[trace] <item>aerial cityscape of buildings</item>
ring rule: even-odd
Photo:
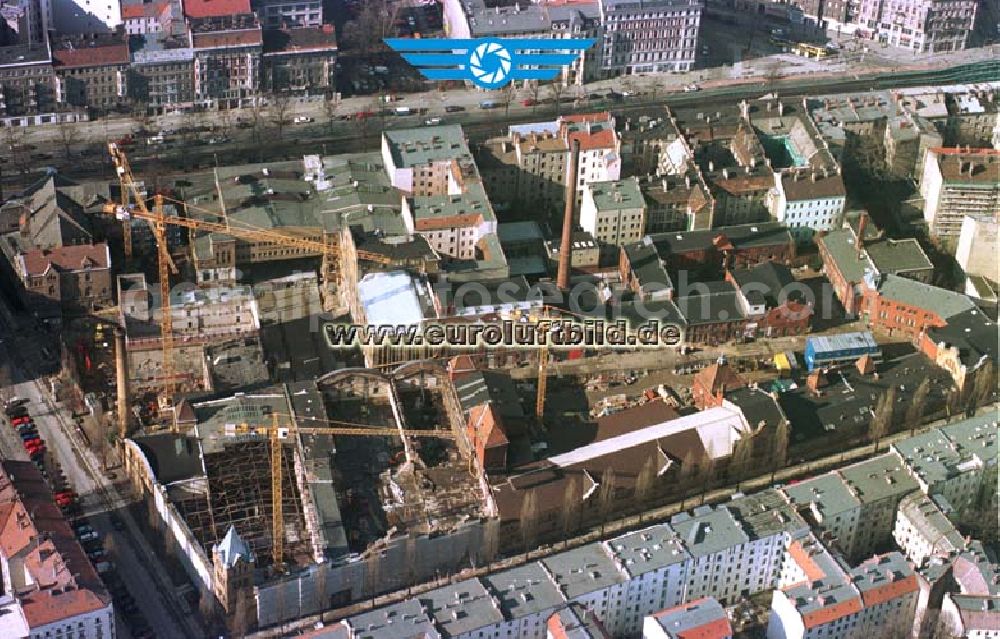
[[[978,0],[331,0],[0,0],[0,638],[185,637],[703,639],[944,639],[1000,637],[998,332],[1000,183],[1000,8]],[[389,37],[507,43],[513,52],[593,40],[548,82],[526,61],[519,80],[492,90],[470,81],[427,79],[406,61],[445,53],[403,59],[383,42]]]

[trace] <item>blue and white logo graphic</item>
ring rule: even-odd
[[[468,80],[485,89],[497,89],[517,80],[550,80],[556,77],[564,66],[572,64],[580,54],[595,43],[593,39],[420,39],[393,38],[385,40],[389,46],[400,53],[405,60],[417,67],[426,78],[433,80]]]

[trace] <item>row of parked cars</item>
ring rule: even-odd
[[[20,438],[23,446],[32,461],[45,475],[46,471],[44,461],[46,447],[30,414],[27,407],[27,400],[15,398],[5,405],[5,414],[9,421],[11,428],[15,428]]]
[[[116,608],[128,624],[134,639],[155,639],[155,635],[132,597],[116,572],[100,534],[85,516],[78,496],[71,488],[65,475],[54,457],[46,454],[46,449],[28,408],[28,400],[15,398],[4,405],[4,412],[12,428],[16,429],[26,450],[52,489],[55,501],[72,529],[86,555],[112,595]],[[116,531],[123,531],[126,525],[117,515],[111,514],[111,522]]]

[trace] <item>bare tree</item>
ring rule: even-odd
[[[776,470],[786,467],[787,462],[790,434],[790,425],[787,420],[782,419],[777,426],[775,430],[773,443],[772,458],[773,468]]]
[[[280,94],[272,97],[270,101],[270,110],[271,122],[275,129],[278,142],[282,140],[284,130],[291,121],[291,101],[288,95]]]
[[[615,489],[616,477],[614,469],[608,465],[603,471],[600,482],[598,500],[599,515],[601,519],[601,527],[603,535],[604,527],[611,515],[615,510]]]
[[[63,119],[59,119],[56,124],[59,143],[64,152],[65,159],[68,161],[72,158],[73,147],[79,140],[79,131],[76,123],[67,122]]]
[[[988,403],[996,392],[997,388],[995,365],[992,360],[987,358],[975,373],[973,384],[968,401],[967,413],[972,416],[978,408]]]
[[[496,518],[491,518],[484,524],[483,537],[480,552],[480,563],[487,564],[493,561],[499,553],[500,532],[499,527],[499,520]]]
[[[550,90],[555,106],[555,110],[557,117],[561,112],[562,105],[561,100],[566,88],[563,83],[557,80],[549,85]]]
[[[930,390],[930,378],[925,377],[918,386],[906,410],[906,422],[910,424],[911,428],[911,435],[915,435],[918,428],[921,424],[925,414],[927,400]]]
[[[582,494],[580,486],[579,478],[575,476],[570,476],[567,481],[564,492],[563,501],[561,512],[561,524],[563,540],[565,541],[578,529],[580,516],[582,508]]]
[[[520,513],[520,525],[523,547],[525,553],[529,552],[536,542],[537,538],[539,519],[539,513],[536,495],[534,490],[529,489],[522,502]]]
[[[647,459],[637,476],[635,486],[635,500],[637,504],[641,506],[650,498],[656,478],[656,465],[655,458],[652,454]]]
[[[744,432],[742,436],[734,443],[733,450],[730,460],[730,478],[738,482],[742,481],[748,473],[751,465],[753,444],[753,438],[749,432]]]
[[[217,112],[216,120],[218,124],[218,129],[222,135],[229,135],[232,129],[232,112],[228,109],[222,109]]]
[[[5,403],[10,400],[12,393],[12,385],[13,379],[12,370],[10,362],[5,359],[4,361],[0,361],[0,403]]]
[[[4,141],[6,145],[6,155],[19,173],[23,175],[28,172],[28,151],[25,141],[24,133],[17,127],[6,127],[4,130]]]
[[[896,387],[892,384],[878,400],[874,408],[869,426],[869,438],[874,444],[877,453],[879,443],[884,437],[890,433],[894,418],[896,398]]]
[[[235,637],[245,637],[255,625],[253,619],[255,606],[250,592],[245,588],[239,588],[235,594],[235,600],[231,617],[230,629]]]
[[[263,108],[259,99],[254,99],[250,107],[250,137],[251,145],[257,150],[258,161],[261,161],[262,151],[262,147],[264,136],[264,117]]]
[[[510,83],[501,90],[500,98],[504,107],[504,114],[505,120],[508,116],[510,107],[517,93],[517,88],[515,83]]]
[[[326,119],[326,123],[329,133],[333,134],[336,121],[337,121],[337,113],[336,113],[338,105],[337,101],[332,97],[323,100],[323,104],[324,114]]]
[[[402,4],[393,0],[366,0],[356,18],[346,22],[342,30],[341,40],[346,48],[353,49],[359,53],[364,54],[383,48],[383,40],[391,34],[400,8]]]
[[[528,86],[529,94],[531,99],[531,103],[532,113],[534,113],[537,107],[540,93],[541,85],[537,80],[532,80]]]
[[[366,590],[373,604],[375,598],[381,589],[382,552],[378,549],[371,550],[366,562],[365,580]]]
[[[716,477],[715,445],[710,441],[706,448],[703,462],[700,467],[699,478],[699,483],[701,487],[701,496],[702,504],[708,491],[714,484]]]

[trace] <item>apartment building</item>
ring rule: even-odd
[[[935,429],[893,444],[892,448],[905,462],[924,494],[932,497],[940,495],[956,514],[966,513],[979,506],[985,478],[989,476],[988,464],[995,461],[995,447],[996,433],[990,433],[988,428],[972,420],[949,426],[947,430]],[[990,437],[994,441],[991,447]]]
[[[206,288],[190,288],[176,287],[172,291],[167,305],[171,315],[174,334],[187,342],[242,337],[256,333],[260,327],[259,311],[253,290],[250,286],[235,285]],[[125,323],[127,337],[130,344],[159,339],[164,307],[157,287],[149,287],[142,273],[119,275],[118,280],[118,297]]]
[[[1000,633],[1000,597],[971,596],[948,593],[944,597],[941,608],[941,619],[942,627],[953,636],[964,637],[971,639],[995,639]]]
[[[861,513],[861,504],[848,485],[837,473],[828,473],[824,475],[782,488],[782,492],[800,515],[816,530],[831,548],[835,548],[847,556],[856,556],[855,547],[855,539]]]
[[[690,637],[703,637],[707,639],[732,639],[733,631],[727,612],[714,598],[703,598],[675,606],[645,617],[643,628],[643,639],[686,639]]]
[[[998,220],[996,216],[980,215],[965,215],[962,220],[955,256],[956,260],[967,277],[979,276],[996,280],[998,276],[996,265],[996,258],[1000,245],[998,245]]]
[[[872,275],[866,279],[864,291],[864,309],[871,328],[889,335],[901,335],[917,343],[928,329],[945,327],[950,318],[975,309],[974,303],[965,295],[906,278],[894,275],[887,275],[877,279]]]
[[[544,559],[540,561],[566,600],[584,605],[591,610],[602,622],[607,631],[614,636],[619,636],[626,625],[625,602],[627,598],[627,581],[601,543],[595,542]]]
[[[445,30],[450,38],[598,38],[601,30],[601,17],[597,1],[551,2],[540,3],[526,2],[496,2],[484,0],[443,0],[442,5]],[[598,79],[600,61],[599,47],[595,45],[580,55],[575,62],[564,69],[562,79],[565,85],[581,84]]]
[[[899,552],[876,556],[853,569],[848,569],[809,533],[799,537],[791,542],[787,561],[782,573],[782,586],[773,592],[767,635],[768,639],[818,639],[826,637],[841,639],[858,639],[913,626],[919,589],[917,575]]]
[[[924,219],[932,235],[940,237],[959,237],[964,218],[968,215],[985,217],[995,219],[1000,215],[1000,151],[986,148],[979,149],[939,148],[931,148],[926,154],[920,184],[920,193],[924,200]]]
[[[52,56],[50,46],[47,39],[44,43],[33,45],[23,45],[0,48],[0,118],[18,118],[18,122],[26,123],[35,121],[35,116],[52,112],[56,107],[58,102]]]
[[[907,0],[861,0],[859,10],[859,22],[871,29],[875,38],[892,46],[910,49],[917,53],[948,52],[963,50],[975,22],[978,3],[974,0],[921,0],[915,3]]]
[[[38,470],[29,462],[6,460],[0,464],[0,501],[4,503],[5,513],[0,530],[4,543],[0,551],[0,563],[4,584],[4,597],[0,600],[4,636],[37,638],[70,637],[77,639],[104,639],[115,636],[115,621],[112,599],[69,525],[57,507],[50,489]]]
[[[894,453],[887,453],[872,459],[845,467],[838,472],[859,502],[860,508],[852,552],[847,556],[855,560],[868,556],[877,549],[884,547],[891,539],[899,502],[908,494],[920,488],[899,456]]]
[[[657,179],[652,178],[640,183],[646,202],[646,233],[656,233],[675,231],[702,230],[712,227],[715,202],[700,174],[695,168],[688,168],[682,176],[665,175]]]
[[[189,18],[191,45],[194,52],[194,92],[196,101],[209,105],[217,105],[224,108],[246,106],[249,99],[256,95],[259,89],[261,56],[263,43],[261,27],[255,15],[248,11],[244,13]]]
[[[173,18],[173,3],[169,0],[161,0],[154,2],[121,2],[121,15],[124,25],[125,33],[129,35],[145,35],[153,33],[169,32]]]
[[[639,633],[645,625],[644,618],[660,610],[680,605],[685,599],[685,587],[689,577],[688,572],[692,557],[675,531],[667,525],[657,525],[604,542],[607,552],[613,557],[619,568],[628,578],[624,607],[625,612],[621,627],[625,635],[633,636]]]
[[[593,611],[583,605],[573,602],[551,615],[547,625],[546,639],[611,639],[612,635],[607,632],[603,624]]]
[[[914,566],[921,567],[931,557],[947,558],[964,550],[966,546],[965,540],[936,502],[921,492],[916,492],[903,498],[900,503],[895,526],[893,532],[893,538],[897,546]]]
[[[693,67],[697,51],[699,27],[704,4],[698,0],[600,0],[600,12],[603,31],[601,46],[601,66],[605,77],[654,72],[690,71]]]
[[[638,178],[633,177],[611,182],[593,182],[584,187],[582,203],[580,211],[580,226],[601,243],[618,246],[638,241],[645,233],[646,208],[644,198],[639,186]]]
[[[422,235],[437,252],[458,259],[470,260],[475,257],[478,243],[485,235],[496,232],[496,218],[481,183],[470,183],[465,193],[419,196],[403,199],[402,216],[408,232]]]
[[[338,49],[333,25],[313,26],[263,31],[262,90],[272,93],[293,92],[327,92],[336,88],[336,62]]]
[[[483,577],[482,581],[487,590],[492,593],[505,620],[503,625],[508,637],[545,638],[550,617],[567,604],[562,594],[550,578],[549,574],[540,563],[535,562]]]
[[[466,177],[478,177],[478,172],[461,127],[456,124],[412,129],[385,131],[382,135],[381,151],[383,163],[391,185],[405,194],[413,196],[435,196],[460,193],[463,188],[463,182]]]
[[[775,187],[768,199],[768,207],[773,218],[787,225],[799,244],[811,243],[814,233],[830,231],[842,227],[846,200],[846,190],[839,171],[823,170],[795,170],[783,172],[775,175]]]
[[[264,29],[301,28],[320,28],[323,23],[323,9],[321,0],[252,0],[251,7],[260,20]]]
[[[64,312],[74,313],[90,311],[112,305],[113,299],[110,253],[106,243],[101,243],[28,250],[18,255],[14,262],[14,270],[24,286],[23,294],[27,305],[44,317],[57,316]]]
[[[147,110],[154,113],[160,113],[172,109],[188,108],[193,105],[195,97],[195,53],[188,38],[175,37],[163,32],[149,32],[131,50],[131,65],[128,71],[127,85],[129,97],[133,101],[146,104]]]
[[[127,44],[118,37],[102,38],[63,39],[53,45],[53,66],[56,77],[57,100],[61,103],[77,107],[86,107],[106,111],[127,102],[127,82],[130,59]]]

